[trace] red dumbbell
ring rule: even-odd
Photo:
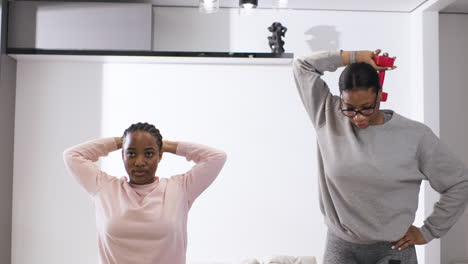
[[[383,56],[374,56],[374,58],[373,58],[376,65],[384,67],[393,67],[394,65],[395,58],[390,57],[389,58],[387,53],[384,53]],[[383,90],[383,85],[385,77],[385,72],[387,71],[379,71],[380,86],[381,86]],[[382,100],[380,100],[384,102],[387,101],[388,95],[389,94],[382,91]]]

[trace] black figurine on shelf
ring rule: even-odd
[[[287,30],[287,28],[282,26],[280,22],[274,22],[268,29],[271,33],[272,31],[272,36],[268,36],[269,44],[269,45],[272,51],[272,53],[284,53],[285,51],[283,47],[285,43],[281,38],[284,37]]]

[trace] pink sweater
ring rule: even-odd
[[[111,176],[101,170],[94,164],[98,159],[117,149],[113,138],[108,138],[90,141],[67,149],[64,153],[64,161],[69,172],[92,197],[95,205],[98,242],[101,263],[136,264],[182,264],[186,262],[187,237],[187,218],[188,212],[195,199],[214,181],[225,163],[226,156],[224,152],[202,145],[182,142],[178,143],[176,154],[185,157],[189,161],[193,160],[196,164],[192,169],[185,173],[167,178],[161,178],[153,183],[145,185],[134,185],[129,183],[126,177],[119,178]]]

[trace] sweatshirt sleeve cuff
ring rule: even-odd
[[[117,145],[113,137],[109,137],[111,138],[104,138],[102,142],[105,148],[108,153],[115,151],[118,149]]]
[[[334,66],[339,67],[345,66],[344,65],[341,56],[341,52],[339,51],[329,51],[329,53],[328,55],[332,62]]]
[[[421,228],[419,228],[420,231],[424,238],[427,243],[428,243],[434,239],[435,238],[427,228],[424,224]]]
[[[188,151],[189,144],[187,142],[183,142],[179,141],[177,147],[176,151],[176,155],[182,156],[186,156],[186,155]]]

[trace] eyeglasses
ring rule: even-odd
[[[364,116],[369,116],[373,114],[375,110],[377,101],[378,93],[376,93],[375,101],[373,106],[364,108],[360,110],[346,109],[341,109],[342,114],[348,117],[355,117],[358,113]],[[341,104],[342,102],[342,95],[340,94]]]

